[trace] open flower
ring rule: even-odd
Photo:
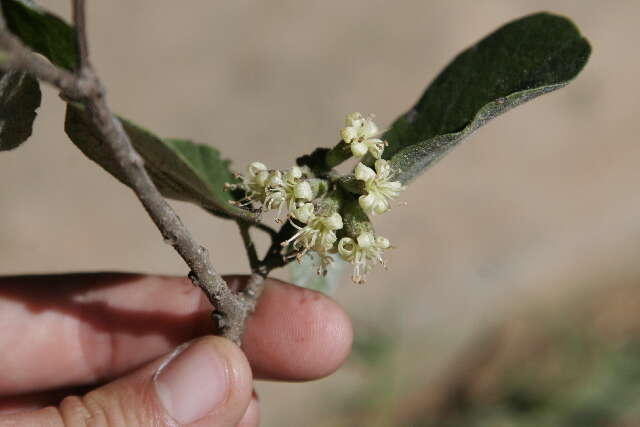
[[[267,180],[265,188],[265,194],[262,202],[264,208],[268,210],[275,209],[279,209],[280,214],[282,207],[287,199],[287,195],[282,177],[282,173],[277,170],[271,172],[269,177]]]
[[[260,199],[264,197],[266,184],[269,178],[269,172],[264,164],[259,162],[253,162],[248,166],[246,175],[241,177],[242,182],[240,185],[245,191],[247,193],[247,197],[251,199]]]
[[[379,129],[373,121],[371,117],[365,117],[360,113],[355,112],[346,116],[345,123],[345,127],[341,129],[340,134],[344,142],[350,145],[351,151],[354,156],[359,158],[363,156],[368,152],[376,159],[380,158],[385,146],[384,141],[376,137],[379,133]]]
[[[283,243],[283,247],[291,243],[295,251],[298,251],[298,258],[302,257],[308,250],[314,250],[322,255],[324,253],[332,249],[337,239],[335,231],[343,227],[342,217],[336,212],[328,216],[316,216],[313,212],[313,204],[307,203],[293,211],[293,216],[300,221],[306,224],[303,228],[292,222],[292,224],[298,231],[288,240]]]
[[[280,216],[284,207],[292,211],[305,202],[312,200],[314,196],[312,188],[309,182],[303,178],[302,168],[295,166],[285,171],[275,170],[268,170],[266,166],[259,162],[253,162],[249,166],[245,175],[240,177],[241,184],[226,184],[225,188],[233,189],[238,188],[245,190],[247,202],[254,201],[261,203],[262,207],[267,210],[278,209],[277,217]]]
[[[364,283],[366,274],[372,269],[371,262],[376,261],[384,266],[384,261],[382,257],[383,252],[390,247],[389,240],[381,236],[376,236],[371,232],[362,232],[355,240],[349,237],[345,237],[341,239],[338,245],[338,251],[341,257],[346,261],[354,265],[352,277],[353,282],[359,284]]]
[[[386,160],[378,159],[375,163],[375,171],[360,162],[356,167],[355,174],[356,179],[364,181],[367,194],[359,197],[359,203],[363,210],[368,214],[382,214],[391,208],[390,201],[398,196],[403,187],[399,181],[391,181],[393,174],[391,167]]]
[[[302,172],[301,168],[295,166],[282,173],[282,179],[279,183],[279,189],[283,192],[285,200],[288,202],[288,208],[290,212],[294,210],[297,206],[297,205],[313,199],[313,192],[311,186],[308,181],[302,179]]]

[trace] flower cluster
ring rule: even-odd
[[[350,146],[352,154],[358,159],[368,153],[375,159],[374,170],[361,162],[357,164],[354,173],[356,179],[363,182],[365,194],[359,197],[358,202],[363,211],[368,215],[381,214],[391,209],[391,201],[398,196],[403,189],[402,184],[398,181],[393,181],[394,172],[388,162],[381,158],[385,147],[387,143],[381,139],[376,137],[381,133],[371,117],[365,117],[360,113],[353,113],[346,116],[345,126],[340,133],[343,141]],[[382,255],[384,251],[390,247],[389,240],[381,236],[377,236],[371,231],[364,231],[356,236],[343,237],[338,244],[338,252],[343,259],[354,265],[352,280],[356,283],[363,283],[366,275],[370,271],[372,262],[378,262],[385,266]]]
[[[362,232],[355,240],[349,237],[345,237],[341,239],[338,245],[338,251],[342,258],[354,265],[352,277],[353,282],[359,284],[364,282],[364,278],[371,268],[370,261],[377,261],[385,266],[382,256],[383,251],[390,247],[389,240],[381,236],[376,236],[371,232]]]
[[[303,170],[296,166],[284,171],[278,170],[268,170],[264,164],[259,162],[253,162],[248,167],[245,175],[239,175],[240,184],[227,184],[225,188],[230,189],[242,188],[247,196],[239,204],[244,205],[253,202],[259,203],[261,210],[278,210],[277,219],[281,216],[284,206],[291,212],[304,203],[313,199],[313,192],[309,181],[303,177]]]
[[[314,212],[314,206],[310,203],[306,203],[293,213],[293,217],[306,225],[302,227],[292,223],[292,224],[298,231],[288,240],[282,243],[285,245],[292,244],[293,248],[298,251],[300,257],[310,250],[314,250],[322,255],[332,250],[337,239],[336,230],[342,229],[343,225],[341,214],[335,212],[327,216],[316,215]]]
[[[361,113],[355,112],[346,116],[345,125],[340,131],[340,135],[343,141],[350,146],[351,151],[354,157],[360,158],[369,152],[374,158],[379,159],[381,156],[385,146],[385,141],[375,137],[380,133],[378,127],[373,121],[373,117],[364,117]]]
[[[242,189],[245,193],[245,199],[237,203],[244,206],[253,203],[257,204],[261,211],[277,210],[276,221],[280,221],[281,212],[286,209],[290,223],[297,231],[291,238],[281,244],[285,246],[291,246],[296,253],[298,260],[311,249],[321,255],[322,264],[319,270],[324,271],[331,258],[327,254],[333,249],[337,240],[336,231],[343,227],[341,215],[337,212],[324,212],[320,214],[312,202],[316,197],[310,181],[312,174],[308,169],[295,166],[287,170],[270,170],[263,164],[259,162],[253,162],[248,167],[245,175],[239,175],[240,184],[226,184],[227,189]]]
[[[392,173],[391,168],[387,161],[381,159],[375,160],[375,171],[362,163],[357,164],[355,171],[355,178],[364,182],[366,194],[359,197],[359,203],[363,210],[368,214],[381,214],[389,210],[391,207],[390,201],[398,196],[403,188],[400,182],[396,181],[392,181]]]
[[[235,203],[242,206],[253,205],[262,211],[277,210],[276,221],[280,221],[283,210],[287,211],[287,217],[296,232],[281,245],[291,248],[298,260],[310,251],[315,251],[320,257],[319,273],[324,273],[333,253],[338,253],[341,258],[354,266],[352,278],[355,283],[363,283],[374,262],[380,262],[384,267],[383,252],[390,247],[389,239],[374,234],[367,217],[362,213],[367,227],[355,229],[368,231],[353,232],[353,227],[345,227],[340,212],[340,202],[329,203],[330,193],[339,194],[336,178],[332,175],[317,177],[307,168],[293,167],[286,170],[270,170],[261,162],[252,162],[244,175],[238,175],[239,183],[225,185],[229,189],[243,189],[246,198]],[[393,181],[394,173],[388,162],[381,158],[387,142],[377,137],[381,133],[371,117],[366,117],[359,113],[352,113],[347,116],[340,134],[344,143],[349,145],[352,155],[358,159],[369,153],[375,160],[373,169],[359,162],[354,171],[355,180],[362,181],[364,192],[358,199],[359,208],[367,215],[386,213],[391,207],[391,201],[398,196],[403,188],[401,182]]]

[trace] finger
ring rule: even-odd
[[[12,350],[0,353],[0,395],[19,394],[68,386],[101,382],[127,372],[168,351],[180,343],[212,331],[211,308],[201,291],[182,278],[119,274],[77,274],[71,275],[15,277],[0,279],[0,347]],[[336,369],[349,352],[352,338],[351,324],[343,310],[332,300],[319,294],[269,279],[255,315],[249,320],[243,343],[246,354],[254,368],[255,377],[289,380],[313,379],[329,373]],[[228,277],[231,284],[243,282],[247,276]]]
[[[236,426],[248,411],[252,395],[251,390],[252,378],[248,362],[240,349],[228,340],[218,337],[204,337],[180,347],[168,355],[118,380],[96,389],[81,397],[66,397],[57,408],[51,407],[31,412],[0,417],[0,425],[36,425],[81,427],[91,425],[116,426],[126,425],[132,427],[153,425],[164,426],[187,425],[221,427]]]
[[[85,394],[91,390],[87,387],[78,387],[45,392],[33,393],[25,395],[8,397],[0,399],[0,422],[3,416],[39,410],[48,406],[57,406],[66,396],[73,395]],[[236,427],[258,427],[260,418],[259,399],[254,389],[251,400],[242,418]]]
[[[254,390],[254,392],[251,401],[244,415],[241,420],[236,427],[259,427],[260,417],[259,400]]]
[[[281,283],[270,285],[266,288],[254,314],[249,318],[242,342],[244,350],[257,377],[261,378],[294,381],[310,380],[323,377],[335,371],[345,360],[351,349],[353,334],[349,318],[339,305],[329,298],[315,291]]]
[[[2,398],[0,400],[0,416],[4,415],[35,410],[48,406],[57,404],[66,396],[72,394],[79,394],[80,388],[70,388],[68,389],[61,389],[53,391],[31,393],[23,395],[13,396]]]

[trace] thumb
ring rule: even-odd
[[[107,427],[124,426],[168,426],[197,424],[215,427],[237,426],[247,410],[252,395],[252,375],[247,359],[237,346],[224,338],[209,336],[187,343],[179,347],[170,354],[142,368],[135,372],[94,390],[82,397],[66,397],[58,408],[49,408],[17,416],[18,425],[38,425],[76,427],[98,425]]]

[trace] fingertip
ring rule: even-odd
[[[243,341],[243,348],[253,368],[255,376],[260,378],[293,381],[311,380],[327,376],[340,367],[350,352],[353,338],[353,331],[351,321],[343,309],[332,299],[320,293],[274,280],[269,280],[255,312],[248,321]]]
[[[237,427],[258,427],[260,420],[260,409],[259,402],[254,392],[254,396],[251,400],[243,417],[239,423],[238,423]]]

